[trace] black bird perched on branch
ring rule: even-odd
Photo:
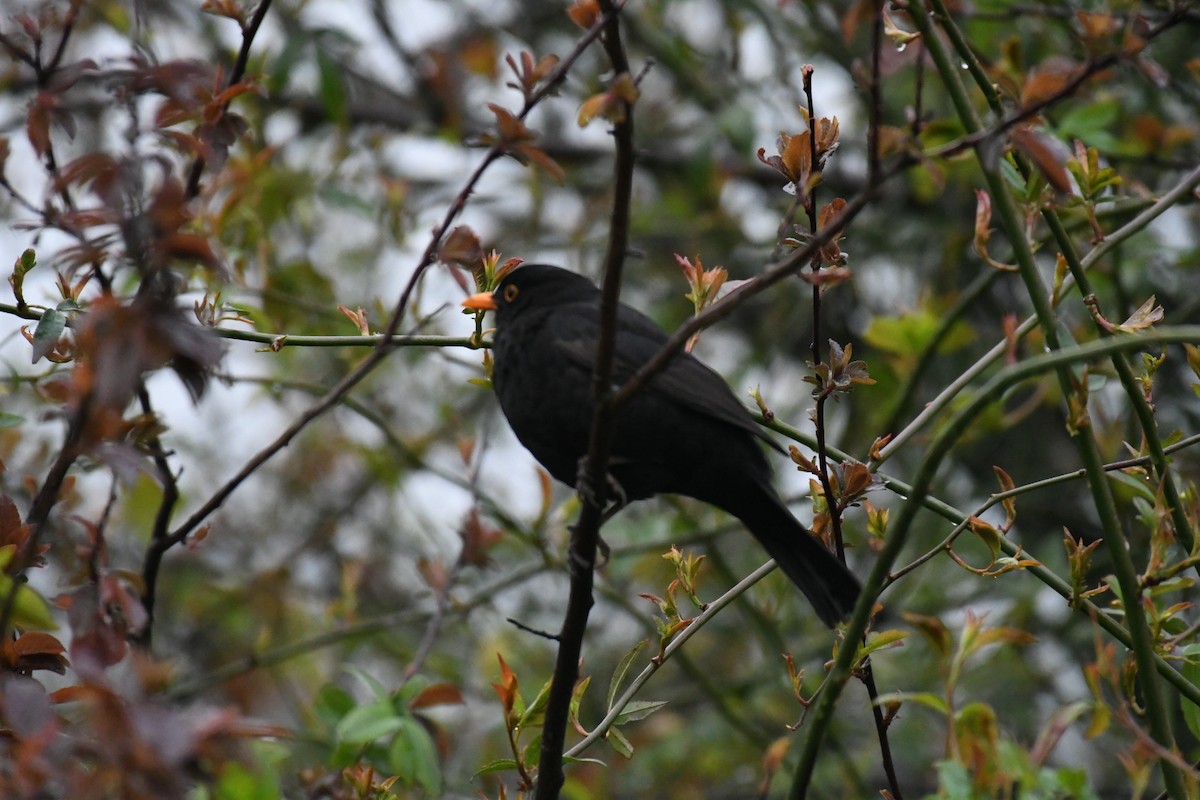
[[[792,516],[771,484],[771,470],[758,440],[780,449],[761,430],[721,377],[689,353],[679,352],[615,413],[609,472],[625,502],[665,493],[685,495],[715,505],[741,520],[790,579],[807,596],[821,620],[830,627],[848,616],[859,594],[859,583],[846,567]],[[475,294],[462,303],[470,309],[496,311],[493,384],[502,410],[518,439],[554,478],[573,487],[588,446],[593,405],[592,374],[599,333],[600,290],[587,279],[557,266],[524,264],[503,278],[493,293]],[[669,338],[650,318],[621,303],[617,314],[613,383],[620,386],[657,353]]]

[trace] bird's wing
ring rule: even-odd
[[[753,419],[722,377],[689,353],[680,352],[658,373],[643,390],[663,395],[691,410],[743,430],[761,439],[780,452],[785,452]],[[659,352],[669,339],[664,331],[648,317],[628,307],[621,307],[620,312],[612,380],[614,385],[622,384]],[[567,323],[560,328],[556,327],[557,344],[571,360],[590,372],[594,363],[596,343],[599,329],[597,309],[592,305],[575,313],[561,316]]]

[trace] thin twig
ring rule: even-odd
[[[242,43],[225,88],[229,88],[240,82],[246,71],[253,42],[271,4],[271,0],[260,0],[249,23],[243,30]],[[191,166],[186,189],[186,197],[190,199],[198,197],[201,177],[207,161],[203,155],[197,155]],[[227,110],[232,98],[222,103],[214,118],[210,123],[216,124]]]
[[[1009,348],[1008,340],[1003,340],[996,344],[922,408],[920,412],[880,450],[879,464],[886,461],[931,421],[939,416],[959,394],[977,378],[1002,359]],[[1080,261],[1084,269],[1089,269],[1114,248],[1142,230],[1165,212],[1176,206],[1200,186],[1200,166],[1197,166],[1157,200],[1128,223],[1110,234]],[[1013,336],[1019,339],[1036,327],[1037,319],[1033,314],[1021,322],[1013,332]],[[1068,275],[1064,280],[1062,292],[1076,285],[1073,276]]]
[[[1151,345],[1200,342],[1200,326],[1163,326],[1143,334],[1091,342],[1037,355],[1001,370],[967,403],[947,420],[927,449],[911,485],[904,494],[907,498],[891,521],[887,535],[863,584],[863,591],[845,630],[846,641],[856,641],[865,633],[875,602],[886,583],[889,572],[907,541],[915,519],[930,493],[938,468],[951,451],[954,444],[981,413],[1000,398],[1008,387],[1053,370],[1108,356],[1117,351],[1131,351]],[[824,691],[809,715],[809,732],[797,768],[795,785],[806,785],[815,767],[821,741],[833,720],[834,707],[852,672],[856,655],[853,647],[840,650],[827,679]],[[1169,681],[1188,684],[1182,676],[1168,677],[1158,663],[1156,654],[1152,654],[1152,668]],[[1048,570],[1043,570],[1043,581],[1061,581]],[[1003,538],[1000,545],[1015,552],[1016,545]],[[1198,695],[1195,686],[1189,696]]]
[[[311,423],[335,405],[382,362],[395,342],[403,339],[397,333],[412,294],[425,270],[433,263],[436,250],[446,232],[461,212],[485,170],[504,154],[504,143],[499,142],[487,150],[474,171],[469,175],[460,191],[451,202],[440,223],[435,229],[411,277],[394,307],[384,332],[375,349],[321,398],[306,409],[271,442],[248,460],[244,466],[170,534],[169,540],[172,546],[182,541],[226,501],[240,485]],[[580,39],[575,48],[526,102],[517,116],[522,119],[563,80],[569,69],[598,35],[608,17],[603,15]]]
[[[711,603],[700,613],[691,619],[686,627],[658,654],[646,665],[609,709],[604,717],[584,738],[569,749],[564,755],[575,758],[605,736],[625,708],[636,696],[640,690],[661,667],[693,636],[721,611],[776,568],[775,561],[769,561],[755,570]]]
[[[684,346],[691,336],[709,327],[730,314],[741,305],[802,268],[820,248],[829,242],[855,218],[875,197],[886,182],[909,167],[913,163],[910,159],[902,158],[883,174],[877,184],[868,186],[848,201],[842,210],[804,246],[797,249],[784,259],[771,263],[756,277],[691,317],[676,330],[653,357],[645,362],[612,396],[614,410],[624,404],[670,361]]]
[[[995,493],[961,520],[938,545],[889,575],[885,588],[942,553],[947,552],[961,533],[967,529],[971,517],[979,517],[997,504],[1009,499],[1086,477],[1086,470],[1080,469],[1031,482],[1012,489]],[[1105,472],[1113,472],[1152,465],[1151,456],[1141,456],[1107,463],[1102,466]],[[1196,434],[1177,441],[1164,449],[1169,454],[1200,444],[1200,434]]]
[[[152,449],[152,457],[162,490],[162,494],[151,532],[151,538],[144,557],[142,573],[142,603],[147,614],[147,620],[144,629],[136,635],[137,642],[148,648],[152,644],[154,616],[159,568],[166,548],[163,543],[167,536],[171,517],[179,498],[179,489],[175,473],[167,459],[167,455],[158,436],[154,434],[150,437],[149,444]],[[154,416],[154,411],[145,384],[141,383],[138,388],[138,397],[143,414]]]

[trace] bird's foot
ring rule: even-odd
[[[588,559],[580,555],[572,548],[568,546],[569,569],[599,569],[607,565],[611,555],[611,548],[602,537],[597,536],[596,551],[598,558],[594,555],[589,563]],[[574,535],[576,526],[572,525],[569,529]]]
[[[628,503],[627,496],[622,486],[611,473],[606,473],[605,477],[609,500],[601,512],[599,526],[603,526]],[[597,494],[590,480],[586,454],[578,462],[576,482],[576,492],[586,501],[596,506]],[[596,568],[606,566],[611,555],[611,548],[603,538],[597,536],[597,550],[599,557],[591,567]],[[590,566],[581,563],[576,566],[582,567]]]
[[[605,478],[609,499],[607,504],[602,510],[601,525],[607,522],[629,502],[623,487],[611,473],[607,471]],[[586,455],[579,459],[575,486],[578,494],[587,502],[597,505],[597,494],[591,482]]]

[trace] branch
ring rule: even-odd
[[[927,510],[956,525],[962,523],[968,518],[968,514],[928,493],[918,494],[913,485],[878,471],[876,476],[887,490],[902,498],[912,498]],[[1075,609],[1095,622],[1126,648],[1131,648],[1132,642],[1128,631],[1111,615],[1086,598]],[[1160,676],[1178,690],[1181,695],[1200,706],[1200,687],[1191,683],[1171,664],[1156,654],[1155,666]],[[1024,567],[1027,571],[1070,603],[1073,597],[1070,585],[1055,573],[1041,564]],[[811,447],[815,444],[812,437],[775,419],[769,423],[759,420],[767,427],[780,434]],[[1028,488],[1039,488],[1087,475],[1083,469],[1032,484]],[[1000,547],[1007,555],[1015,557],[1022,551],[1030,558],[1034,555],[1006,538],[1001,538]],[[1116,470],[1149,462],[1147,457],[1121,462],[1113,462],[1112,468]],[[830,452],[834,457],[844,462],[856,461],[852,456],[831,446]],[[1200,434],[1178,442],[1172,450],[1200,443]],[[895,580],[897,572],[888,575],[882,588],[886,589]],[[1029,374],[1012,380],[1008,385],[1027,379]],[[1009,492],[995,495],[998,500],[1014,493]],[[1200,325],[1194,328],[1200,334]]]
[[[718,613],[766,576],[776,569],[775,561],[769,561],[756,569],[711,603],[699,614],[692,618],[684,629],[658,654],[647,664],[610,708],[603,719],[584,738],[564,754],[569,757],[577,757],[607,734],[625,708],[656,672],[694,635]]]
[[[994,493],[968,515],[964,515],[952,530],[938,545],[900,569],[893,571],[888,578],[885,588],[940,554],[947,551],[960,534],[967,529],[970,517],[979,517],[997,504],[1014,497],[1080,479],[1087,475],[1083,468],[1031,482],[1006,491]],[[1103,464],[1104,472],[1117,472],[1133,468],[1151,466],[1153,457],[1147,455]],[[1178,441],[1165,448],[1165,453],[1170,454],[1200,444],[1200,434],[1195,434]]]
[[[664,367],[684,346],[691,336],[711,326],[731,313],[739,306],[800,269],[826,244],[851,222],[875,197],[887,181],[907,168],[912,162],[904,158],[883,174],[878,183],[867,187],[848,202],[841,212],[837,215],[804,246],[783,259],[769,264],[759,276],[726,295],[703,311],[691,317],[672,334],[662,348],[627,380],[614,394],[611,401],[614,409],[618,408]]]
[[[932,400],[899,432],[881,450],[881,457],[878,463],[882,463],[896,453],[900,447],[940,414],[971,382],[1004,357],[1008,347],[1008,341],[1001,341],[994,346]],[[1197,166],[1157,200],[1128,223],[1109,235],[1081,260],[1082,269],[1088,270],[1117,246],[1145,228],[1155,219],[1178,204],[1200,186],[1200,166]],[[1037,326],[1036,316],[1030,315],[1016,329],[1013,336],[1020,338]],[[1063,292],[1075,285],[1075,278],[1070,274],[1063,281]]]
[[[179,491],[177,481],[157,434],[152,434],[150,444],[153,449],[152,457],[163,492],[152,528],[150,544],[147,548],[143,563],[142,577],[143,583],[141,600],[147,614],[145,628],[136,635],[138,642],[148,648],[152,642],[157,580],[163,554],[167,548],[162,544],[167,537],[170,520],[179,499]],[[154,415],[148,391],[143,381],[138,388],[138,398],[144,415]]]
[[[243,30],[242,42],[236,61],[225,86],[226,89],[238,83],[245,74],[253,42],[271,4],[271,0],[260,0],[249,23]],[[198,196],[200,179],[207,162],[202,155],[198,155],[192,164],[186,188],[186,197],[190,199]],[[211,122],[215,125],[228,108],[232,97],[221,105],[219,113]]]
[[[1164,702],[1159,681],[1153,674],[1154,640],[1141,603],[1142,590],[1123,532],[1112,491],[1103,471],[1098,445],[1093,435],[1086,404],[1075,413],[1079,421],[1069,422],[1068,430],[1087,472],[1087,480],[1103,531],[1103,537],[1119,586],[1138,668],[1137,683],[1141,689],[1149,730],[1160,746],[1169,750],[1175,747],[1168,711]],[[1000,221],[1011,243],[1021,279],[1034,309],[1047,346],[1052,351],[1063,350],[1058,329],[1058,319],[1040,275],[1016,203],[997,167],[977,146],[975,153]],[[920,32],[963,126],[971,135],[983,128],[958,72],[958,58],[952,58],[930,20],[919,7],[910,17]],[[811,733],[797,772],[797,782],[807,787],[820,740],[817,730]],[[1164,780],[1173,798],[1183,799],[1185,791],[1180,773],[1166,760],[1160,764]],[[1073,377],[1064,363],[1053,367],[1063,397],[1072,397]],[[929,0],[944,28],[954,27],[941,0]],[[827,714],[832,714],[832,704],[821,702]],[[904,513],[916,505],[910,502],[903,507]]]
[[[185,521],[170,534],[168,546],[179,543],[224,503],[243,482],[267,461],[290,443],[297,434],[335,405],[382,362],[395,343],[405,339],[396,335],[412,294],[425,270],[433,263],[437,247],[453,222],[461,212],[485,170],[504,154],[504,142],[498,142],[489,148],[460,191],[452,201],[441,222],[435,229],[412,275],[396,304],[375,349],[355,368],[345,376],[321,398],[304,411],[273,441],[257,453]],[[597,36],[609,17],[605,15],[581,38],[574,49],[529,99],[517,116],[522,119],[563,80],[568,70],[578,59],[591,41]]]
[[[565,780],[562,763],[571,702],[577,680],[583,639],[593,600],[594,567],[604,506],[608,495],[607,466],[611,449],[612,422],[615,409],[610,386],[615,353],[616,326],[622,270],[628,246],[630,208],[634,161],[633,102],[621,101],[620,118],[614,125],[615,152],[613,201],[600,308],[600,326],[592,378],[594,405],[584,483],[578,488],[583,502],[579,519],[571,531],[567,557],[570,586],[567,608],[559,637],[559,646],[543,724],[535,800],[557,800]],[[599,0],[607,18],[602,41],[616,77],[629,75],[630,69],[621,39],[619,8],[612,0]]]
[[[1108,356],[1114,352],[1136,350],[1149,344],[1192,343],[1200,342],[1200,326],[1165,326],[1148,333],[1097,341],[1038,355],[999,371],[957,414],[951,418],[929,446],[912,485],[905,494],[907,498],[889,527],[888,535],[864,584],[862,594],[845,632],[846,641],[856,641],[865,633],[875,601],[885,586],[890,571],[907,541],[912,524],[928,496],[940,464],[971,423],[1010,386],[1052,370]],[[832,722],[834,706],[852,671],[856,653],[848,646],[840,651],[815,708],[810,714],[811,725],[796,773],[796,785],[806,784],[813,771],[822,738]],[[1002,546],[1015,549],[1015,545],[1003,538]],[[1047,578],[1054,575],[1042,567]],[[1155,669],[1164,674],[1155,659]]]
[[[287,347],[379,347],[385,340],[385,334],[355,335],[302,335],[242,330],[218,327],[206,327],[218,338],[262,344],[272,351],[277,351]],[[393,335],[386,341],[389,347],[464,347],[472,349],[491,348],[491,341],[478,341],[472,337],[462,337],[431,335]],[[0,303],[0,312],[32,321],[40,320],[46,310],[35,306],[20,307],[12,304]],[[66,326],[73,329],[76,325],[76,316],[68,316]]]
[[[295,658],[311,654],[317,650],[333,646],[351,639],[376,633],[395,632],[398,626],[430,617],[430,611],[405,609],[329,630],[304,639],[246,654],[212,671],[170,688],[166,693],[169,698],[176,701],[190,700],[213,687],[255,670],[273,667]],[[546,570],[548,566],[543,559],[537,559],[515,569],[509,574],[476,591],[465,600],[451,604],[446,613],[454,617],[464,617],[473,610],[494,600],[498,593],[511,587],[527,583],[530,579]]]

